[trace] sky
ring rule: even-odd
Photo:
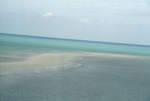
[[[59,38],[76,39],[80,40],[101,41],[107,42],[124,43],[133,44],[150,45],[150,0],[0,0],[0,33],[6,33],[24,35],[41,36]]]

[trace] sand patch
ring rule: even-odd
[[[4,75],[16,73],[25,73],[34,72],[39,73],[47,71],[56,71],[60,70],[69,69],[75,68],[82,67],[82,64],[80,64],[77,62],[75,61],[77,60],[79,61],[83,59],[82,57],[98,57],[102,59],[105,58],[120,58],[139,59],[137,58],[141,59],[146,57],[140,56],[126,55],[114,54],[100,53],[82,52],[69,52],[71,53],[64,52],[60,52],[58,53],[48,53],[32,55],[21,61],[4,62],[0,62],[0,75]],[[11,58],[13,58],[12,56]]]
[[[0,66],[26,66],[24,67],[32,66],[37,67],[52,66],[59,66],[69,64],[71,64],[71,62],[76,56],[76,58],[78,57],[87,56],[106,57],[127,58],[142,58],[143,56],[126,55],[119,54],[115,54],[101,53],[85,52],[71,52],[73,53],[69,52],[71,53],[64,52],[61,52],[57,53],[47,53],[34,55],[30,57],[29,57],[25,60],[24,61],[10,62],[2,62],[1,61]]]

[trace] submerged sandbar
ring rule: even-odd
[[[35,70],[40,68],[41,69],[45,69],[43,68],[49,69],[58,70],[62,68],[62,67],[65,68],[69,68],[69,66],[74,65],[74,61],[77,60],[83,59],[81,58],[84,57],[93,57],[106,58],[104,57],[111,58],[131,58],[135,59],[136,57],[136,59],[141,58],[147,58],[149,57],[142,56],[128,55],[116,54],[102,53],[86,52],[56,52],[52,53],[46,53],[36,54],[26,57],[26,60],[24,57],[20,58],[22,57],[11,56],[12,60],[10,63],[10,61],[8,62],[1,62],[0,65],[2,67],[4,67],[4,71],[6,66],[8,68],[6,69],[20,68],[20,69],[22,68],[26,70],[26,69],[30,70],[34,69]],[[17,58],[17,60],[16,61],[13,59]],[[20,59],[18,62],[19,57]],[[9,58],[8,56],[7,58]]]

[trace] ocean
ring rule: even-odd
[[[136,45],[116,43],[102,42],[89,41],[77,40],[66,39],[52,38],[32,36],[19,35],[9,34],[5,34],[1,33],[0,36],[0,101],[150,101],[150,46],[142,45]]]

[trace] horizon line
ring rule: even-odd
[[[67,40],[78,41],[87,42],[100,43],[112,44],[123,45],[137,46],[150,47],[150,45],[136,44],[123,43],[111,42],[100,41],[86,40],[75,39],[63,38],[47,37],[45,36],[40,36],[28,35],[24,35],[9,33],[0,33],[0,34],[7,35],[19,36],[30,37],[40,38],[53,39]]]

